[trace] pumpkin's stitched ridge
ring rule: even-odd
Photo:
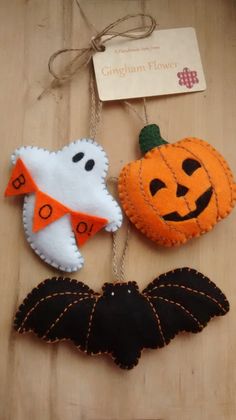
[[[199,237],[201,233],[195,233],[194,235],[190,235],[188,238],[181,232],[180,232],[183,237],[181,240],[167,239],[160,236],[158,237],[162,239],[162,242],[157,242],[157,238],[153,237],[152,233],[149,232],[147,226],[147,230],[143,227],[141,228],[136,221],[137,216],[135,213],[135,209],[133,205],[128,196],[127,190],[124,186],[124,177],[127,177],[127,167],[129,167],[134,163],[138,161],[133,161],[129,163],[122,169],[120,176],[119,183],[120,191],[121,193],[125,193],[126,197],[128,200],[131,207],[131,209],[129,209],[127,203],[126,203],[121,200],[125,211],[137,228],[139,230],[144,234],[150,239],[157,243],[161,244],[168,247],[177,246],[186,243],[188,239],[191,239],[195,237]],[[148,154],[150,158],[153,151],[153,150],[147,153],[144,158],[140,159],[140,161],[147,158]],[[134,213],[129,214],[129,210],[134,211]],[[170,145],[164,145],[160,147],[167,147]],[[142,218],[140,220],[141,222],[145,223]],[[132,220],[132,216],[133,218],[135,221]],[[122,190],[121,192],[121,188],[123,188]]]
[[[202,158],[198,158],[205,169],[214,192],[216,203],[217,212],[217,216],[216,220],[220,220],[221,217],[220,212],[220,208],[219,204],[218,195],[216,191],[216,187],[210,174],[208,170],[205,166],[201,159]],[[178,148],[183,148],[181,149],[188,150],[193,156],[197,157],[197,155],[186,147],[182,146],[183,145],[179,146],[177,145]],[[226,176],[227,180],[227,183],[229,187],[229,190],[231,190],[231,186],[230,185],[229,180],[224,167],[223,166],[223,171]],[[187,142],[190,143],[194,143],[192,140],[191,142]],[[181,143],[181,142],[182,141],[178,142]],[[214,154],[213,157],[215,157]],[[183,142],[185,141],[184,139]],[[200,145],[201,147],[201,144]],[[219,163],[219,160],[218,161]]]
[[[149,238],[155,242],[157,241],[157,234],[155,238],[150,230],[149,232],[149,226],[143,227],[145,226],[145,222],[141,217],[141,216],[136,214],[135,212],[135,208],[129,197],[128,193],[127,188],[125,188],[123,184],[127,185],[126,184],[127,175],[129,167],[129,169],[133,162],[130,163],[124,167],[120,175],[119,185],[120,189],[120,193],[126,194],[125,195],[128,202],[128,203],[123,202],[121,198],[124,209],[131,220],[139,230]],[[159,239],[161,239],[161,243],[166,246],[170,247],[174,245],[182,243],[174,240],[168,239],[168,240],[162,236],[158,236]],[[128,212],[130,210],[134,212],[133,214]],[[138,223],[138,219],[140,221],[141,225],[141,227]],[[128,205],[130,205],[130,209],[128,207]]]
[[[200,140],[202,148],[206,144],[212,154],[213,157],[217,159],[222,168],[225,175],[226,175],[230,192],[231,198],[229,206],[225,213],[220,216],[219,220],[223,219],[228,216],[233,208],[234,208],[236,200],[236,194],[234,197],[234,189],[232,188],[236,186],[234,179],[233,174],[231,170],[223,156],[219,155],[221,154],[209,144],[208,143],[203,141],[204,140]],[[188,142],[193,141],[187,139]]]
[[[232,199],[231,205],[229,208],[221,217],[217,218],[217,222],[224,218],[230,213],[234,206],[234,202],[236,201],[236,184],[234,182],[233,174],[224,158],[220,154],[217,150],[213,148],[210,144],[201,139],[197,139],[202,147],[206,145],[210,150],[212,152],[214,152],[213,157],[216,157],[223,169],[223,170],[227,177],[230,187]],[[135,213],[135,209],[132,205],[132,203],[130,203],[131,208],[130,209],[128,203],[121,198],[122,203],[125,211],[137,228],[149,238],[155,242],[169,247],[173,245],[179,245],[187,241],[180,241],[170,240],[168,243],[165,239],[161,242],[157,242],[149,232],[149,231],[145,229],[140,227],[136,221],[137,216]],[[216,222],[207,226],[202,232],[193,234],[187,238],[190,239],[197,237],[212,230],[216,223]],[[124,167],[121,173],[119,183],[120,191],[124,198],[124,194],[126,194],[126,198],[129,199],[127,195],[124,184],[123,179],[123,175]],[[191,142],[195,144],[194,138],[186,138],[175,143],[187,142]],[[154,148],[145,154],[145,159],[151,158],[154,152]],[[164,144],[160,147],[165,148],[170,146],[170,144]],[[132,165],[137,160],[135,160],[126,165],[127,166]],[[233,190],[232,184],[235,186],[235,190]],[[193,154],[195,152],[189,151]],[[231,179],[232,183],[229,183]],[[134,214],[131,214],[133,210]]]
[[[146,194],[143,185],[141,177],[142,167],[142,163],[144,159],[140,159],[139,166],[139,182],[140,190],[144,200],[147,204],[154,212],[160,219],[170,230],[174,230],[175,231],[182,236],[184,236],[187,241],[187,237],[186,234],[170,224],[171,222],[169,223],[165,220],[162,217],[158,212],[157,210],[150,202],[146,197]]]
[[[174,241],[173,240],[168,238],[169,239],[164,238],[156,233],[154,235],[150,233],[149,232],[149,237],[150,237],[154,238],[151,240],[157,241],[158,237],[159,238],[167,244],[170,243],[174,243]],[[161,221],[162,219],[160,215],[159,215],[157,211],[152,204],[147,201],[146,202],[146,197],[142,194],[145,201],[152,210],[157,214],[160,219]],[[139,164],[139,186],[142,193],[142,191],[143,185],[141,184],[140,175],[141,167],[143,159],[142,159],[138,162]],[[144,219],[140,219],[143,223],[144,226],[143,227],[144,230],[148,230],[149,228]],[[168,223],[163,220],[163,221],[168,227]],[[129,167],[130,171],[131,169],[131,164]],[[135,208],[133,205],[133,209],[135,210]],[[178,241],[175,242],[178,243]]]
[[[233,191],[232,184],[236,186],[234,179],[233,174],[227,162],[221,154],[211,145],[207,142],[201,139],[197,138],[197,141],[203,146],[201,147],[207,146],[213,154],[213,157],[217,158],[217,159],[223,168],[224,172],[225,172],[229,182],[231,191],[232,193],[232,208],[234,207],[234,203],[236,200],[236,193],[234,197]],[[183,141],[186,142],[190,142],[196,144],[194,140],[196,140],[196,138],[192,137],[193,138],[185,138],[174,143],[175,144],[179,143]],[[153,149],[146,153],[145,158],[151,158],[154,151],[154,149]],[[164,144],[160,147],[165,148],[169,147],[172,143],[171,144]],[[227,215],[229,214],[228,212]]]
[[[157,239],[152,236],[147,227],[147,231],[144,227],[140,227],[140,226],[136,220],[137,215],[134,212],[133,214],[129,211],[135,211],[135,209],[130,201],[131,209],[128,207],[128,203],[127,203],[121,199],[123,207],[127,215],[137,228],[139,230],[144,234],[150,239],[156,243],[167,247],[178,246],[187,242],[187,238],[180,241],[173,239],[167,241],[166,238],[160,237],[162,236],[157,237],[163,239],[160,242],[156,240]],[[196,233],[188,236],[188,240],[199,237],[203,234],[208,232],[209,231],[213,228],[215,224],[213,225],[209,225],[208,228],[200,233]],[[123,173],[120,176],[120,183],[119,185],[121,194],[122,193],[127,194],[127,193],[126,189],[121,189],[124,187],[121,182],[122,182]],[[125,169],[124,167],[122,171]]]
[[[121,199],[123,207],[126,213],[130,218],[130,220],[134,223],[138,230],[139,230],[144,234],[150,239],[158,244],[162,245],[167,247],[178,246],[187,242],[187,240],[184,236],[183,239],[178,241],[174,239],[167,239],[161,236],[158,237],[162,240],[158,243],[157,240],[149,230],[149,228],[140,227],[136,221],[137,216],[135,213],[135,209],[133,205],[128,196],[127,190],[124,187],[123,183],[124,183],[123,179],[124,177],[123,172],[126,172],[125,175],[127,178],[127,167],[131,165],[135,162],[135,161],[128,164],[123,168],[121,173],[119,182],[120,192],[125,194],[129,202],[127,203]],[[189,236],[189,239],[200,236],[200,235],[201,234],[197,233],[193,236]],[[133,215],[129,210],[134,211]],[[128,204],[130,204],[131,208],[131,210],[128,206]],[[143,222],[143,219],[140,219],[141,222]]]
[[[177,141],[176,146],[177,148],[182,149],[187,151],[199,161],[203,167],[208,177],[209,182],[211,185],[214,193],[215,199],[215,203],[217,211],[216,220],[217,221],[220,217],[219,203],[218,196],[214,183],[210,174],[206,166],[201,159],[196,154],[186,147],[182,146],[184,145],[179,145],[183,142],[182,140],[178,142]]]
[[[173,169],[169,163],[166,157],[162,152],[161,147],[158,147],[158,151],[167,167],[169,169],[173,176],[175,182],[177,187],[178,182],[177,178]],[[195,218],[195,221],[199,229],[199,234],[202,230],[202,229],[199,222],[198,218]],[[183,198],[188,208],[189,212],[191,212],[191,209],[187,200],[186,196],[183,197]],[[186,237],[187,237],[186,233],[184,233]]]
[[[224,171],[228,179],[229,186],[231,193],[231,203],[233,206],[234,201],[233,197],[233,193],[232,184],[235,184],[233,174],[227,162],[221,154],[211,145],[207,142],[203,141],[205,140],[198,139],[202,147],[207,146],[210,150],[215,158],[217,158],[217,159],[223,168]],[[183,140],[185,141],[188,142],[193,142],[194,138],[187,138]]]
[[[178,146],[178,143],[180,143],[188,139],[184,139],[172,144],[174,144],[176,147],[181,148],[191,153],[195,158],[199,160],[206,171],[210,184],[212,185],[216,201],[217,212],[219,212],[218,202],[218,198],[212,181],[211,180],[210,173],[209,175],[208,171],[203,163],[200,158],[187,148],[186,148],[183,146]],[[216,223],[216,222],[212,225],[210,225],[210,229],[206,228],[206,230],[201,229],[199,233],[200,234],[194,234],[188,238],[190,239],[197,236],[201,236],[200,235],[205,233],[212,229]],[[160,146],[163,147],[167,148],[173,145],[171,144],[166,144],[168,145],[164,145]],[[155,151],[154,149],[150,151],[149,150],[150,156],[148,157],[151,157],[152,153],[153,155]],[[162,153],[161,155],[163,158],[164,161],[165,159]],[[192,143],[196,144],[196,143],[192,141]],[[167,166],[169,166],[167,162],[166,161]],[[175,177],[175,181],[177,182],[177,180]],[[170,166],[169,169],[171,170]],[[219,220],[218,217],[217,220]],[[196,139],[199,140],[201,139]]]
[[[123,188],[123,184],[127,185],[126,184],[127,179],[128,167],[130,170],[131,163],[130,163],[125,167],[124,167],[120,175],[119,186],[119,191],[122,202],[122,195],[125,194],[128,204],[123,202],[123,206],[127,214],[130,218],[137,228],[141,230],[141,229],[144,223],[145,226],[145,221],[142,219],[140,215],[136,215],[135,212],[135,208],[133,204],[130,200],[128,193],[127,188]],[[133,214],[129,212],[128,203],[134,212]],[[160,236],[159,238],[162,240],[166,240]],[[151,240],[155,240],[153,236],[152,236]],[[143,233],[147,233],[145,229]],[[149,233],[148,231],[148,235],[151,235],[150,231]],[[140,223],[142,224],[140,226],[139,222]]]

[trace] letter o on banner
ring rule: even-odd
[[[48,219],[52,214],[52,210],[53,212],[51,205],[47,204],[43,205],[39,210],[39,216],[43,219]]]
[[[81,222],[78,223],[76,229],[77,232],[81,234],[86,233],[88,229],[88,226],[86,222],[81,221]]]

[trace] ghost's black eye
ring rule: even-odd
[[[77,153],[77,154],[73,156],[72,161],[75,163],[79,161],[84,157],[84,153],[82,152],[81,152]]]
[[[95,161],[92,159],[91,159],[87,161],[85,165],[85,170],[87,171],[91,171],[93,168],[95,164]]]
[[[150,183],[149,188],[152,196],[154,196],[157,192],[158,191],[162,188],[166,187],[165,183],[159,179],[155,179],[157,178],[153,179]]]
[[[201,165],[197,160],[188,158],[183,161],[182,167],[184,171],[187,175],[192,175],[197,169],[201,167]]]

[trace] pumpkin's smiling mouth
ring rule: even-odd
[[[166,214],[167,215],[162,216],[163,219],[167,221],[181,222],[187,220],[198,217],[207,206],[209,204],[213,191],[212,187],[211,187],[203,193],[196,201],[196,208],[195,210],[190,212],[184,216],[181,216],[178,212],[174,212]]]

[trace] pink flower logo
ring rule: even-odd
[[[199,79],[197,77],[197,71],[191,71],[189,68],[185,67],[182,72],[178,72],[177,75],[179,79],[179,85],[183,86],[183,85],[190,89],[194,86],[192,85],[199,83]]]

